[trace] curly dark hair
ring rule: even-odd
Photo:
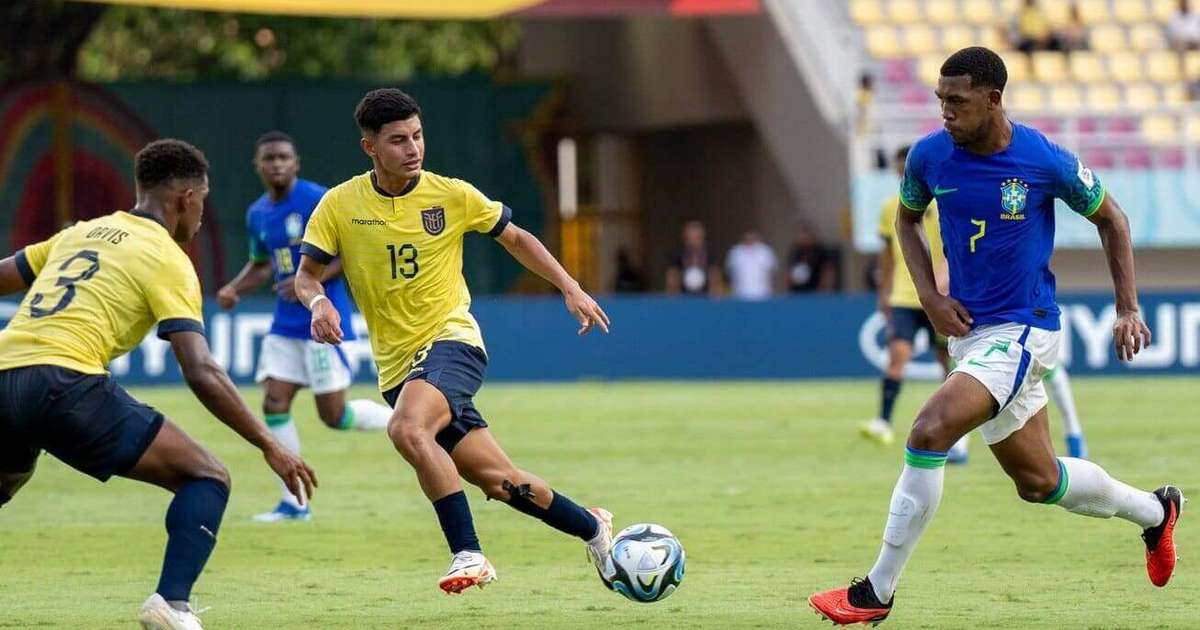
[[[942,77],[970,76],[972,87],[984,87],[993,88],[1003,92],[1008,78],[1007,70],[1003,60],[996,52],[984,47],[968,47],[955,52],[945,61],[940,70]]]
[[[209,164],[204,154],[193,145],[178,139],[166,138],[153,141],[140,150],[135,157],[135,180],[142,189],[152,189],[172,180],[181,179],[200,179],[208,173]]]
[[[415,115],[420,116],[421,110],[415,99],[401,90],[393,88],[383,88],[368,92],[357,105],[354,113],[355,121],[361,130],[377,134],[383,126],[391,122],[407,119]]]

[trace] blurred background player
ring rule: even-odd
[[[138,621],[149,630],[192,630],[202,628],[188,602],[194,584],[213,550],[229,495],[229,473],[217,459],[156,410],[133,399],[107,372],[108,362],[139,344],[156,323],[158,336],[170,342],[188,386],[213,414],[262,452],[268,464],[294,492],[310,495],[316,479],[302,460],[273,439],[241,399],[233,383],[211,355],[204,335],[200,282],[183,247],[198,232],[208,191],[207,160],[194,146],[168,138],[146,145],[135,157],[136,205],[128,212],[120,211],[75,225],[0,261],[0,296],[28,289],[17,314],[0,334],[0,462],[0,506],[30,479],[42,449],[70,466],[103,482],[116,475],[159,486],[175,494],[166,514],[167,543],[158,587],[142,606]]]
[[[279,130],[260,135],[255,144],[254,166],[266,190],[246,211],[249,260],[235,278],[217,292],[219,306],[227,310],[236,306],[241,295],[272,280],[277,298],[269,334],[263,339],[256,378],[264,388],[263,411],[266,423],[277,439],[294,453],[300,453],[300,439],[290,411],[296,392],[303,387],[311,387],[320,420],[331,429],[381,430],[386,428],[390,410],[377,402],[364,399],[346,401],[346,391],[353,378],[344,350],[310,340],[310,311],[295,298],[294,279],[299,260],[300,242],[309,218],[327,188],[298,177],[300,161],[293,139]],[[340,261],[336,260],[326,267],[323,278],[326,294],[342,316],[343,336],[350,341],[355,338],[351,323],[351,303],[341,272]],[[273,510],[254,517],[259,521],[308,520],[311,508],[283,486],[281,500]]]

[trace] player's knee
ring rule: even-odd
[[[335,429],[342,429],[341,423],[345,412],[344,407],[339,407],[335,409],[329,408],[322,408],[318,409],[318,414],[320,419],[328,428]]]
[[[280,396],[268,393],[264,396],[263,405],[263,410],[264,414],[275,414],[288,413],[290,404],[288,400]]]
[[[395,448],[407,459],[425,447],[432,438],[417,419],[400,414],[392,418],[388,426],[388,434]]]
[[[1042,503],[1053,494],[1057,486],[1057,476],[1030,471],[1017,474],[1012,477],[1019,497],[1026,502],[1035,503]]]
[[[947,451],[957,438],[949,435],[947,429],[947,424],[939,413],[923,410],[914,423],[909,434],[908,445],[917,449],[933,451]]]
[[[226,466],[212,454],[205,452],[199,463],[195,466],[191,472],[191,477],[198,479],[210,479],[218,482],[225,486],[227,489],[231,489],[231,476]]]

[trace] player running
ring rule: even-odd
[[[202,627],[188,604],[191,590],[214,547],[229,493],[229,473],[222,464],[158,411],[133,399],[106,373],[108,362],[137,346],[156,323],[158,336],[170,342],[188,385],[208,410],[261,451],[268,464],[293,492],[310,496],[317,479],[307,464],[276,441],[240,398],[237,390],[210,353],[202,323],[200,282],[188,257],[181,247],[198,232],[208,190],[207,161],[197,149],[177,139],[152,141],[135,156],[136,204],[135,208],[79,223],[0,261],[0,295],[28,289],[17,314],[0,334],[0,479],[0,506],[9,500],[32,476],[39,453],[45,450],[72,467],[105,482],[114,474],[159,486],[175,494],[166,513],[167,544],[158,587],[143,605],[138,620],[147,629],[191,630]]]
[[[236,307],[241,295],[271,280],[277,299],[270,331],[263,341],[255,380],[264,387],[263,410],[265,421],[276,439],[294,453],[300,453],[300,437],[289,410],[299,388],[311,387],[319,417],[326,426],[338,430],[384,430],[392,410],[370,399],[346,400],[346,390],[353,381],[349,363],[343,349],[310,340],[310,312],[296,299],[293,280],[299,263],[301,239],[308,219],[327,189],[317,184],[298,177],[300,162],[292,137],[276,130],[262,135],[255,143],[254,166],[267,191],[247,209],[246,221],[249,244],[249,260],[235,278],[217,292],[218,304],[225,309]],[[351,302],[341,275],[340,261],[334,259],[322,276],[325,293],[341,316],[343,339],[355,340],[351,324]],[[260,522],[309,520],[311,508],[283,486],[281,500],[273,510],[253,517]]]
[[[463,238],[466,232],[482,232],[499,241],[520,263],[558,287],[584,335],[596,326],[607,332],[609,318],[534,236],[511,222],[511,209],[487,198],[467,182],[421,170],[425,146],[420,107],[410,96],[393,88],[370,91],[356,107],[355,118],[362,133],[361,145],[372,161],[373,169],[329,190],[310,220],[301,250],[303,256],[296,282],[296,294],[312,311],[312,336],[316,340],[337,345],[342,339],[340,314],[327,297],[320,282],[326,266],[340,255],[349,286],[365,317],[378,367],[380,390],[394,409],[388,431],[394,446],[415,470],[424,495],[432,502],[453,558],[439,585],[446,593],[459,593],[471,586],[483,586],[495,579],[496,572],[481,550],[460,476],[496,499],[561,531],[584,540],[598,571],[607,578],[615,574],[607,555],[611,544],[611,514],[597,507],[587,511],[537,477],[514,466],[494,438],[472,400],[482,383],[487,362],[480,330],[469,311],[470,297],[462,272]]]
[[[1053,250],[1055,197],[1097,226],[1114,283],[1117,317],[1113,332],[1118,359],[1129,360],[1150,340],[1150,332],[1140,317],[1134,277],[1133,254],[1127,218],[1090,169],[1034,129],[1008,120],[1001,101],[1008,74],[1001,58],[987,48],[973,47],[956,52],[942,65],[937,90],[945,128],[918,141],[907,160],[896,231],[924,307],[936,328],[952,337],[949,348],[957,367],[920,411],[909,434],[904,468],[893,493],[879,557],[867,576],[841,588],[813,594],[809,603],[823,616],[839,624],[883,621],[891,612],[898,578],[941,499],[947,448],[977,426],[1024,501],[1057,505],[1077,514],[1102,518],[1120,517],[1141,527],[1150,582],[1164,587],[1177,563],[1173,535],[1184,497],[1176,486],[1164,486],[1151,493],[1126,485],[1089,460],[1054,456],[1049,436],[1043,379],[1058,357],[1060,319],[1049,262]],[[950,297],[937,292],[928,246],[920,228],[923,211],[935,198],[939,205],[941,231],[951,274]]]

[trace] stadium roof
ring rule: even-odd
[[[141,5],[230,12],[323,16],[428,19],[483,19],[509,15],[537,17],[565,17],[640,14],[694,15],[756,13],[761,11],[760,0],[403,0],[82,0],[107,4]]]

